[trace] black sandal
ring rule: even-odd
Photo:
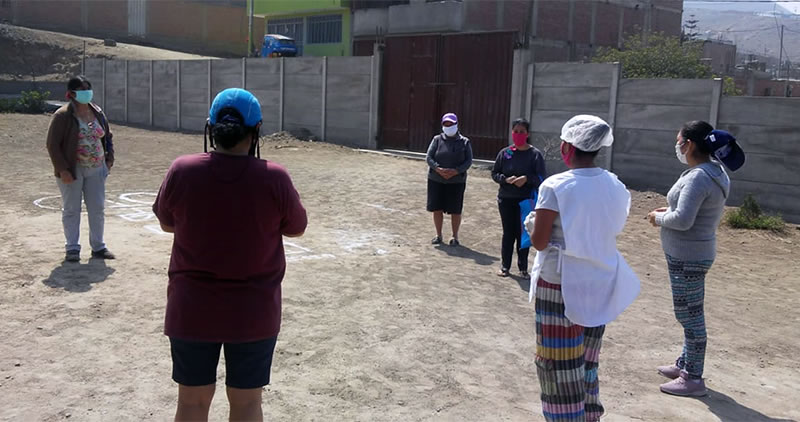
[[[509,277],[510,275],[509,269],[501,268],[497,273],[498,276],[503,277]]]
[[[439,245],[443,243],[441,236],[437,236],[431,240],[431,244],[434,245]]]

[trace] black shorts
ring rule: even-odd
[[[276,342],[276,337],[258,341],[246,343],[215,343],[186,341],[170,337],[173,366],[172,378],[177,383],[187,386],[202,386],[216,384],[217,376],[217,367],[219,360],[221,347],[224,347],[226,366],[226,385],[233,388],[244,389],[260,388],[269,384],[272,359]]]
[[[427,211],[431,212],[436,211],[445,211],[443,213],[460,215],[462,213],[464,196],[466,183],[448,184],[438,182],[428,179],[427,200]]]

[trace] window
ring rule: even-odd
[[[342,40],[342,15],[326,15],[322,16],[314,16],[308,18],[308,44],[321,44],[340,43]]]
[[[286,36],[294,39],[298,50],[298,55],[302,55],[304,39],[304,31],[303,18],[285,18],[283,19],[270,19],[267,23],[267,34],[277,34]]]

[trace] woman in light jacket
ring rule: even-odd
[[[704,297],[705,277],[716,256],[716,230],[720,222],[730,189],[730,180],[722,164],[734,172],[744,164],[745,155],[733,136],[727,132],[716,130],[708,123],[701,121],[694,121],[685,124],[678,134],[675,146],[677,158],[683,164],[689,166],[670,190],[667,197],[668,207],[656,209],[648,215],[651,224],[661,228],[662,246],[666,256],[673,298],[673,304],[676,317],[684,329],[684,342],[683,351],[674,364],[657,367],[658,373],[673,380],[661,385],[661,392],[681,396],[705,396],[707,392],[703,379],[704,363],[707,339],[704,315]]]

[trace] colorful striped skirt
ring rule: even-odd
[[[548,421],[598,421],[605,411],[599,399],[598,360],[605,326],[593,327],[589,328],[574,324],[565,316],[563,299],[560,284],[552,284],[540,278],[537,283],[535,304],[537,344],[536,360],[537,372],[541,388],[541,398],[544,417]]]

